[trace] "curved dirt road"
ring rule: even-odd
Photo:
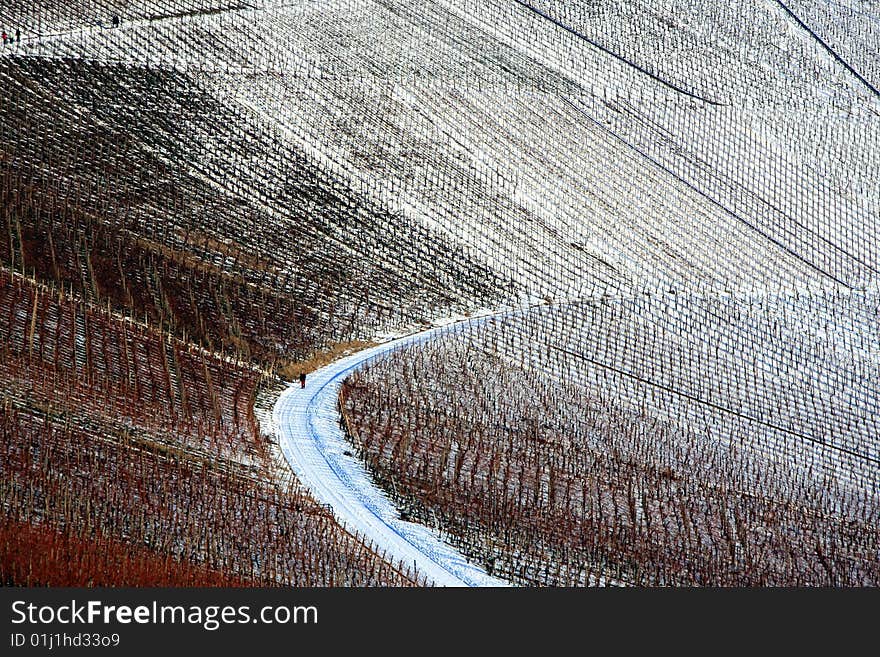
[[[338,396],[341,383],[349,374],[369,360],[403,346],[425,341],[442,331],[456,330],[457,325],[435,328],[381,344],[341,359],[309,375],[306,388],[301,390],[299,383],[291,384],[279,397],[274,406],[273,419],[284,457],[296,475],[318,501],[331,506],[337,518],[348,528],[366,537],[387,552],[387,558],[415,567],[432,582],[441,586],[507,586],[506,582],[489,576],[478,565],[468,562],[462,554],[439,538],[436,533],[424,526],[402,520],[392,502],[372,481],[364,466],[356,457],[345,454],[352,449],[345,439],[340,423]]]

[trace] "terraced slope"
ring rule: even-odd
[[[876,586],[880,580],[880,445],[878,299],[876,290],[867,294],[745,298],[709,298],[669,295],[589,302],[539,309],[482,326],[466,336],[451,334],[422,349],[411,349],[366,367],[345,383],[343,404],[356,448],[406,513],[453,535],[459,548],[498,575],[528,585],[592,585],[607,581],[644,585],[787,586]]]
[[[384,561],[374,547],[344,531],[327,512],[281,472],[270,442],[261,435],[252,410],[257,387],[272,381],[271,371],[312,355],[317,350],[431,315],[495,302],[511,285],[441,237],[367,198],[298,147],[285,142],[245,109],[221,103],[184,72],[76,58],[31,57],[10,45],[0,59],[0,73],[6,92],[0,110],[4,239],[1,245],[3,298],[4,527],[3,582],[37,584],[402,584],[420,582],[419,575]],[[107,573],[99,554],[107,550],[129,566]],[[96,478],[109,449],[119,461],[107,478]],[[52,483],[56,476],[79,483],[65,491]],[[48,545],[66,557],[51,560],[40,547]],[[203,473],[201,489],[187,488],[195,473]],[[150,336],[134,343],[124,326]]]
[[[228,103],[243,105],[273,128],[284,141],[300,145],[359,190],[417,222],[450,236],[467,251],[535,294],[574,299],[606,288],[661,279],[714,288],[855,283],[876,274],[876,195],[869,193],[877,164],[865,154],[877,149],[877,98],[792,21],[777,3],[743,2],[732,8],[716,4],[670,3],[662,9],[633,2],[602,9],[588,3],[408,2],[255,3],[246,8],[210,11],[227,5],[205,3],[202,13],[144,20],[133,9],[118,30],[91,30],[24,42],[23,52],[157,65],[187,71]]]
[[[425,229],[372,204],[294,147],[284,145],[272,131],[223,105],[183,74],[88,62],[14,57],[0,61],[8,105],[3,141],[7,235],[1,255],[11,267],[72,287],[98,303],[108,300],[212,348],[245,355],[267,364],[282,354],[305,356],[314,345],[356,337],[365,329],[480,299],[488,303],[502,285],[492,273]]]
[[[516,581],[534,583],[870,583],[877,490],[873,417],[880,195],[877,13],[870,3],[754,0],[596,3],[547,0],[343,0],[316,3],[275,0],[39,0],[0,7],[0,26],[23,37],[2,47],[0,123],[5,233],[0,255],[7,277],[119,320],[137,320],[165,343],[176,341],[236,367],[236,391],[249,409],[254,388],[322,347],[383,334],[434,317],[481,308],[550,302],[552,307],[455,346],[438,346],[430,371],[415,372],[416,353],[366,374],[351,402],[365,458],[417,517],[433,517],[489,568]],[[520,450],[509,427],[539,415],[588,446],[600,426],[607,441],[634,440],[610,456],[602,476],[585,473],[585,459],[554,470],[567,487],[596,483],[594,503],[577,506],[529,469],[553,450],[554,438]],[[44,384],[30,373],[42,315],[11,304],[6,350],[24,359],[3,394],[33,419],[44,411],[28,396]],[[209,419],[256,445],[258,430],[231,409],[208,367],[192,375]],[[172,397],[158,442],[190,445],[177,434],[211,433],[174,384],[166,357],[164,394]],[[337,558],[358,562],[348,546],[296,567],[308,581],[381,582],[391,571],[364,565],[375,577],[331,578]],[[719,513],[676,512],[697,494],[670,481],[697,482],[707,463],[718,469]],[[806,509],[765,542],[767,505],[777,498],[777,475],[790,503]],[[464,349],[475,362],[455,380],[468,394],[459,400],[444,397],[440,365]],[[645,448],[692,452],[698,443],[708,459],[663,461],[661,479],[625,474],[655,467]],[[471,465],[444,497],[432,489],[446,459]],[[451,407],[473,424],[450,427],[422,421],[423,412]],[[92,379],[89,347],[64,385],[78,391]],[[173,552],[179,563],[214,569],[219,560],[195,549]],[[656,512],[638,510],[636,492],[663,484]],[[517,395],[525,380],[548,398],[536,409]],[[125,363],[124,341],[107,336],[108,363]],[[492,455],[530,464],[511,490],[511,471]],[[38,513],[27,495],[14,522],[30,522]],[[98,432],[120,443],[123,430],[102,420]],[[58,329],[60,341],[78,345],[79,328]],[[405,372],[421,386],[390,394]],[[57,380],[71,365],[53,361],[45,376]],[[385,449],[416,426],[419,440]],[[751,495],[737,507],[728,497],[732,486]],[[218,570],[248,577],[244,560]],[[758,543],[777,554],[758,568]],[[169,548],[150,538],[146,545],[164,559]],[[552,508],[558,527],[533,517]],[[113,541],[128,536],[108,520]],[[70,393],[78,410],[95,404]],[[458,453],[437,459],[433,445]],[[186,447],[200,463],[211,457]]]

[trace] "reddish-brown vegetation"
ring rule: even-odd
[[[774,585],[877,586],[880,581],[880,507],[874,490],[857,488],[781,457],[766,458],[751,445],[760,432],[755,428],[732,444],[717,440],[689,423],[662,419],[576,385],[564,385],[533,370],[520,368],[471,344],[450,339],[436,345],[403,351],[353,376],[341,392],[346,421],[354,443],[379,480],[410,517],[439,527],[463,550],[484,563],[495,574],[529,585],[576,585],[619,582],[640,585]],[[808,461],[812,445],[803,444],[803,461]],[[822,456],[830,465],[833,451]]]
[[[0,372],[3,431],[2,511],[5,528],[30,527],[4,546],[3,576],[8,583],[101,582],[115,583],[412,584],[419,580],[352,536],[296,484],[282,477],[252,411],[256,390],[278,366],[319,355],[325,347],[368,335],[371,328],[480,295],[493,297],[495,277],[420,225],[393,217],[269,129],[205,91],[191,76],[170,70],[3,53],[0,68],[4,97],[0,110]],[[103,572],[111,554],[133,565],[116,573]],[[26,550],[42,540],[58,558],[54,573],[47,552]],[[78,564],[75,573],[58,560],[65,553]],[[60,11],[75,22],[82,8]]]
[[[251,395],[260,375],[257,369],[185,344],[154,329],[145,328],[6,272],[0,272],[0,332],[3,381],[0,485],[7,539],[15,527],[30,527],[4,546],[3,579],[15,583],[101,582],[121,585],[141,583],[301,585],[366,584],[406,584],[415,580],[346,532],[295,483],[282,483],[254,420]],[[52,569],[50,555],[71,557]],[[120,569],[105,571],[109,559],[119,559]]]
[[[93,586],[179,586],[184,587],[223,586],[236,587],[255,586],[256,582],[237,577],[186,562],[177,561],[169,556],[163,557],[145,547],[139,547],[127,542],[101,536],[84,536],[73,531],[40,526],[27,522],[18,522],[7,519],[0,526],[0,583],[7,585],[80,587]]]

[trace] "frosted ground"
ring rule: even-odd
[[[95,27],[24,42],[25,53],[176,67],[190,73],[225,100],[245,106],[255,122],[299,146],[387,206],[449,233],[470,251],[521,283],[527,293],[563,299],[665,280],[699,289],[785,288],[862,282],[877,274],[876,224],[880,201],[876,188],[880,98],[831,57],[774,2],[706,3],[536,3],[533,10],[518,2],[364,2],[262,2],[237,10],[222,2],[193,3],[164,19],[156,8],[138,13],[138,3],[126,3],[127,19],[118,31]],[[876,38],[872,15],[841,9],[828,37],[832,43],[842,24],[851,33]],[[866,79],[878,79],[877,55],[863,54],[853,60]],[[65,32],[64,17],[43,30]]]
[[[756,454],[791,464],[877,504],[877,300],[880,203],[880,10],[874,2],[584,2],[464,0],[425,2],[112,2],[91,3],[95,21],[83,27],[82,10],[44,1],[0,10],[3,20],[30,25],[39,13],[38,36],[26,28],[24,43],[4,53],[176,69],[280,142],[297,148],[380,206],[446,235],[470,257],[514,284],[505,305],[550,301],[554,306],[507,325],[489,343],[506,358],[600,394],[621,408],[643,408],[660,418],[705,430],[717,442],[748,437]],[[258,154],[240,153],[232,140],[205,133],[193,171],[224,171],[237,181],[236,193],[270,209],[272,169]],[[405,274],[410,264],[389,259],[387,266]],[[111,30],[106,20],[119,11],[122,27]]]

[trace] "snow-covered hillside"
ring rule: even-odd
[[[452,237],[473,256],[520,283],[526,294],[572,299],[635,283],[670,281],[693,288],[754,289],[861,283],[876,274],[878,263],[876,232],[880,201],[877,191],[880,98],[832,57],[775,2],[755,0],[734,3],[694,2],[619,3],[446,0],[438,3],[363,1],[332,2],[174,3],[172,12],[154,3],[107,3],[86,8],[103,26],[82,27],[74,18],[34,9],[28,18],[50,36],[27,35],[17,51],[32,56],[68,57],[185,70],[221,100],[243,109],[247,116],[384,206]],[[871,38],[875,24],[864,13],[840,10],[833,25]],[[843,52],[868,80],[878,78],[876,56],[851,57]],[[108,23],[114,9],[123,19],[117,30]]]
[[[709,463],[749,472],[717,483],[720,491],[736,480],[752,501],[707,520],[707,536],[725,534],[732,561],[711,565],[715,583],[814,583],[823,577],[802,576],[804,559],[829,560],[828,545],[845,545],[848,523],[876,517],[878,486],[878,287],[880,276],[880,9],[873,0],[623,0],[37,0],[0,3],[0,24],[10,37],[0,51],[7,240],[0,247],[4,267],[66,289],[108,311],[142,318],[181,339],[273,371],[341,341],[374,337],[456,313],[547,304],[435,347],[429,371],[413,374],[417,351],[375,366],[361,381],[362,454],[410,511],[454,533],[483,532],[471,545],[477,559],[501,558],[513,580],[537,583],[604,581],[601,564],[617,560],[616,578],[636,582],[704,582],[699,566],[690,580],[670,572],[633,576],[612,542],[573,557],[568,536],[542,557],[528,551],[547,538],[527,508],[518,546],[502,548],[482,512],[462,503],[502,489],[499,460],[482,458],[515,444],[517,416],[544,413],[547,424],[590,442],[591,431],[625,424],[652,446],[614,453],[603,481],[615,506],[631,467],[659,473],[647,451],[704,444],[708,460],[666,463],[673,475],[694,483]],[[369,446],[411,430],[393,421],[417,424],[424,444],[451,447],[443,425],[420,422],[426,409],[446,408],[440,360],[466,363],[469,353],[492,386],[458,372],[475,424],[455,427],[481,436],[454,448],[470,477],[440,502],[426,493],[437,453],[404,447],[370,453]],[[772,574],[749,573],[740,551],[753,543],[728,533],[729,518],[762,518],[777,492],[788,489],[803,515],[786,516],[786,541],[804,531],[826,546],[785,561]],[[701,516],[683,515],[682,532],[653,536],[659,524],[646,522],[647,542],[667,540],[673,571],[689,561]],[[863,583],[876,574],[871,568],[834,569],[829,581]],[[548,396],[537,407],[522,400],[522,382],[533,380]],[[30,356],[34,332],[16,323],[16,354]],[[845,563],[875,549],[878,535],[868,528]],[[516,489],[549,497],[548,470]],[[505,457],[534,464],[542,452],[531,443]],[[374,387],[415,380],[424,385],[390,395]],[[586,496],[571,527],[617,528],[588,524]],[[576,486],[588,475],[574,468],[560,480]],[[803,526],[818,516],[834,521],[823,529]],[[542,558],[558,570],[535,578]],[[498,419],[499,433],[477,428]],[[597,559],[586,570],[570,560]],[[631,526],[641,526],[629,501]]]

